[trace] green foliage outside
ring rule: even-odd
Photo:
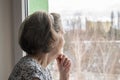
[[[28,14],[32,14],[33,12],[42,10],[43,11],[48,11],[48,0],[28,0]]]

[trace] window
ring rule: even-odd
[[[28,14],[30,14],[34,12],[39,10],[48,11],[48,0],[28,0]]]
[[[31,13],[35,11],[40,9],[45,10],[51,12],[57,12],[61,14],[63,26],[66,32],[65,37],[66,43],[64,47],[64,52],[72,61],[72,65],[71,76],[70,80],[120,80],[120,1],[118,0],[112,0],[114,1],[106,0],[57,0],[33,0],[29,0],[29,13]],[[51,69],[53,69],[53,76],[54,80],[58,80],[57,73],[57,68],[55,65],[51,64]]]

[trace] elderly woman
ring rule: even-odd
[[[64,40],[63,35],[64,35],[64,31],[61,24],[60,15],[55,13],[48,14],[48,13],[40,11],[36,12],[26,18],[21,25],[19,33],[19,42],[20,46],[27,54],[26,56],[21,58],[20,60],[15,66],[8,80],[52,80],[52,77],[49,69],[48,66],[52,61],[56,59],[57,60],[57,64],[58,66],[60,79],[58,80],[69,80],[69,77],[71,64],[70,60],[63,54],[62,53],[62,49],[64,44]]]

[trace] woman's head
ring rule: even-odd
[[[60,47],[60,46],[58,46],[58,45],[62,39],[63,29],[61,24],[60,15],[55,13],[48,14],[48,13],[40,11],[39,11],[37,12],[36,12],[26,18],[21,25],[19,33],[19,43],[21,48],[28,54],[32,55],[36,55],[38,53],[49,53],[54,47]],[[61,47],[62,48],[62,44]]]

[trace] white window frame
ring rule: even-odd
[[[18,34],[20,25],[25,18],[27,14],[26,10],[27,12],[26,8],[27,10],[27,1],[29,0],[13,0],[12,4],[13,3],[12,9],[13,7],[13,45],[14,47],[13,48],[14,62],[12,63],[16,64],[19,60],[22,56],[23,58],[23,51],[20,47],[18,43]]]

